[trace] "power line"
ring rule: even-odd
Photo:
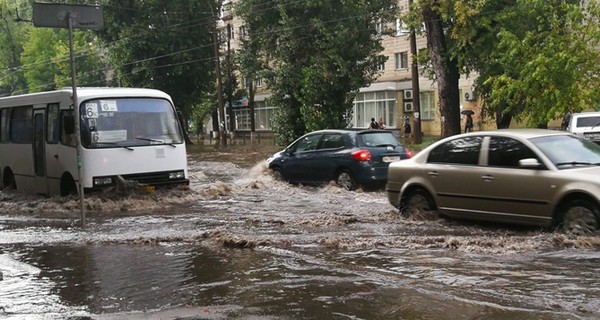
[[[161,55],[124,63],[120,65],[120,67],[145,62],[179,54],[206,47],[212,46],[212,44],[206,44],[208,45],[199,46]],[[129,42],[138,41],[144,38],[154,36],[155,34],[153,30],[147,30],[145,35],[141,34],[123,39],[116,40],[105,45],[105,49],[110,51],[110,47],[116,46],[119,44],[125,45]],[[205,18],[201,19],[193,20],[169,26],[167,30],[171,29],[175,30],[189,28],[199,26],[203,26],[208,20]],[[365,14],[328,20],[321,22],[324,24],[329,24],[352,19],[363,17],[371,14]],[[12,73],[39,65],[48,63],[48,61],[41,61],[28,65],[23,65],[16,69]],[[275,31],[281,32],[313,26],[313,24],[311,23],[288,28],[281,28]],[[84,57],[89,54],[90,55],[95,53],[90,49],[89,49],[76,52],[78,58]],[[192,62],[184,62],[178,63],[178,65],[197,62],[202,60],[207,61],[217,58],[215,57],[199,60],[195,60]],[[319,35],[308,35],[300,39],[300,40],[313,38]],[[304,1],[295,1],[284,5],[290,5],[303,2]],[[273,3],[269,1],[266,1],[262,4],[267,5]],[[64,59],[58,60],[58,62],[65,61],[69,58],[65,57]],[[272,7],[270,8],[266,7],[264,10],[272,9]],[[165,67],[170,65],[165,65],[157,67]],[[212,23],[213,17],[209,17]],[[131,8],[131,10],[137,10],[132,8]],[[88,72],[90,73],[98,70]]]

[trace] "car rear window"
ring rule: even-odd
[[[396,146],[400,146],[400,143],[396,137],[390,132],[384,131],[382,132],[366,132],[359,135],[362,141],[363,145],[369,147],[386,146],[391,145]]]
[[[599,126],[600,124],[600,116],[578,116],[576,120],[576,126],[579,127],[588,127]]]

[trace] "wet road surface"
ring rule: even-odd
[[[333,186],[314,187],[296,186],[274,180],[265,168],[264,157],[278,149],[273,146],[191,146],[189,164],[192,184],[189,190],[161,191],[153,194],[89,195],[85,200],[88,222],[85,228],[79,226],[78,198],[44,198],[0,191],[0,319],[528,319],[600,319],[600,238],[598,234],[582,237],[570,237],[549,231],[511,226],[485,225],[436,217],[422,220],[403,218],[388,204],[384,191],[346,191]]]

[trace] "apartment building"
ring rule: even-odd
[[[367,127],[371,118],[380,119],[384,122],[387,128],[399,130],[402,126],[405,118],[412,122],[419,116],[421,121],[421,128],[424,135],[439,135],[441,131],[441,123],[436,84],[424,75],[420,75],[419,84],[420,110],[415,107],[413,98],[416,93],[412,86],[411,69],[413,58],[410,52],[410,33],[398,18],[394,26],[388,26],[394,29],[394,36],[382,36],[383,54],[387,57],[386,61],[378,66],[380,73],[376,81],[367,87],[361,88],[354,101],[353,114],[351,125],[355,127]],[[268,104],[269,91],[263,80],[259,79],[253,83],[256,89],[255,104],[255,116],[256,130],[271,130],[271,121],[276,108]],[[224,9],[220,26],[224,30],[229,30],[228,37],[228,50],[240,50],[240,40],[245,34],[244,22],[235,16],[232,7],[233,1],[229,1],[224,4]],[[482,129],[485,125],[481,119],[480,102],[474,95],[472,89],[473,77],[461,77],[459,86],[461,101],[461,109],[469,109],[475,112],[473,116],[476,130]],[[250,130],[250,117],[249,110],[242,105],[233,109],[235,127],[232,129],[236,131]],[[417,50],[427,47],[426,39],[419,36],[416,40]],[[399,0],[398,5],[401,10],[408,10],[408,0]],[[375,30],[381,30],[382,25],[374,25]],[[227,121],[229,126],[233,122]]]

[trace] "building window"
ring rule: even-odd
[[[245,38],[246,36],[246,27],[244,26],[240,26],[239,29],[239,34],[241,38]]]
[[[379,36],[381,36],[383,32],[383,23],[382,21],[378,21],[377,23],[376,21],[375,28],[376,34]]]
[[[254,88],[262,87],[263,85],[263,83],[262,78],[255,78],[253,82]],[[247,88],[249,87],[251,83],[247,77],[242,77],[241,82],[243,86]]]
[[[376,67],[378,71],[384,71],[385,69],[385,60],[386,60],[384,56],[378,56],[376,62],[377,60],[377,64]]]
[[[275,112],[275,108],[267,105],[265,101],[254,101],[254,115],[256,130],[272,130],[272,120],[274,116]],[[243,107],[234,109],[235,123],[235,130],[250,130],[251,128],[250,108]]]
[[[409,30],[406,24],[400,19],[396,19],[396,36],[404,36],[409,34]]]
[[[420,103],[421,119],[426,120],[433,120],[435,117],[435,109],[434,92],[432,91],[422,91],[424,92],[420,92]]]
[[[353,113],[354,117],[352,123],[353,127],[368,127],[371,118],[375,118],[379,122],[383,122],[386,128],[393,128],[397,127],[397,110],[396,91],[378,91],[376,92],[368,92],[358,93],[354,101]]]
[[[408,52],[401,52],[399,53],[395,53],[395,69],[398,70],[404,69],[408,69]]]

